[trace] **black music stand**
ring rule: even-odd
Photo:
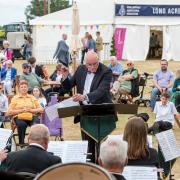
[[[73,116],[80,115],[80,120],[81,130],[95,141],[97,146],[96,151],[97,158],[99,156],[99,152],[100,142],[105,138],[116,128],[117,114],[137,114],[138,107],[137,105],[121,104],[106,103],[104,104],[98,104],[88,105],[76,106],[58,109],[59,117],[61,118]]]

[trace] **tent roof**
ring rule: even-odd
[[[180,17],[126,17],[114,17],[115,11],[114,3],[124,4],[142,4],[157,5],[161,4],[166,5],[180,5],[180,1],[178,0],[163,0],[163,4],[161,0],[145,0],[147,1],[141,0],[80,0],[76,0],[79,10],[80,21],[80,25],[113,24],[117,24],[146,25],[175,25],[180,24]],[[72,7],[66,9],[55,12],[41,17],[37,17],[37,18],[30,21],[31,26],[32,25],[71,25],[72,13]]]
[[[80,1],[81,2],[77,1],[77,5],[79,9],[80,23],[82,25],[86,25],[105,24],[112,24],[114,19],[114,5],[113,0],[82,0]],[[72,7],[62,10],[31,20],[30,23],[32,25],[71,25],[72,13]]]

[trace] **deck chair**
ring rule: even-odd
[[[50,136],[54,136],[55,138],[55,140],[59,140],[63,141],[63,136],[62,138],[63,134],[62,122],[61,118],[58,118],[58,117],[51,121],[49,119],[46,113],[46,111],[42,116],[42,123],[47,126],[50,132]],[[50,100],[47,106],[50,106],[56,104],[58,99],[57,100],[57,96],[52,96],[51,95]]]

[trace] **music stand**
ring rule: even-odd
[[[96,151],[98,157],[99,153],[100,142],[116,128],[116,123],[114,123],[118,120],[117,118],[117,114],[137,114],[138,107],[137,105],[121,104],[106,103],[104,104],[100,104],[86,105],[71,107],[64,108],[58,109],[59,117],[64,118],[62,117],[66,117],[80,115],[81,119],[80,117],[81,130],[84,132],[95,141],[97,146]]]

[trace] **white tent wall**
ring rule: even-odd
[[[71,26],[65,25],[67,26],[61,25],[62,26],[56,25],[35,25],[37,26],[33,26],[33,40],[34,38],[33,45],[33,56],[35,56],[37,60],[37,63],[42,64],[50,64],[58,62],[55,58],[54,60],[53,57],[58,41],[61,40],[62,33],[66,33],[68,36],[67,44],[70,44],[71,36]],[[79,37],[83,37],[85,33],[86,32],[90,32],[88,33],[92,34],[93,38],[96,38],[96,31],[100,31],[103,38],[104,45],[102,54],[102,58],[104,59],[108,59],[109,57],[109,42],[111,42],[113,31],[113,26],[110,24],[103,24],[103,25],[83,26],[80,27],[80,32]],[[79,56],[79,60],[80,62],[81,55],[80,53]]]
[[[180,38],[180,25],[176,25],[178,26],[169,26],[168,29],[167,28],[170,38],[170,43],[171,49],[170,48],[171,52],[170,50],[171,54],[171,59],[176,61],[179,60],[180,60],[180,44],[179,46]]]
[[[148,26],[130,25],[117,25],[116,28],[120,27],[121,28],[126,28],[126,31],[124,45],[122,58],[125,59],[137,61],[140,60],[145,60],[148,53],[149,47],[150,31],[150,27]]]

